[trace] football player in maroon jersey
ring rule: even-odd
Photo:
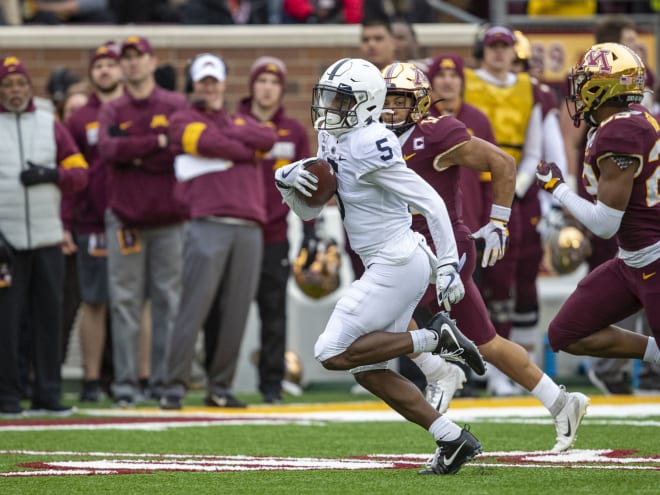
[[[415,65],[407,63],[394,63],[382,70],[388,88],[382,119],[398,136],[407,165],[432,185],[444,200],[451,220],[460,258],[465,260],[460,275],[466,291],[464,299],[451,307],[452,316],[465,334],[477,344],[484,358],[528,390],[543,403],[555,419],[557,431],[557,441],[552,451],[566,451],[574,442],[577,429],[588,405],[588,398],[580,393],[568,393],[556,384],[535,365],[521,346],[499,336],[490,320],[486,306],[472,278],[476,262],[475,238],[482,238],[486,242],[481,266],[491,266],[504,255],[508,233],[508,217],[515,190],[515,167],[513,159],[506,153],[494,145],[469,134],[464,124],[450,116],[435,117],[428,115],[430,86],[426,77]],[[489,222],[474,233],[464,224],[462,217],[463,198],[460,187],[460,169],[456,165],[492,173],[493,204]],[[432,382],[446,373],[452,373],[451,364],[442,362],[439,356],[421,354],[413,359]],[[427,225],[420,215],[413,215],[413,229],[425,235],[427,242],[432,245]],[[427,293],[420,302],[420,306],[427,306],[431,315],[437,310],[429,306],[432,299]],[[442,399],[436,407],[444,406]]]
[[[618,254],[586,275],[549,325],[549,340],[553,350],[579,355],[622,358],[636,358],[652,363],[660,363],[660,352],[656,340],[660,333],[660,311],[657,304],[660,298],[660,124],[640,103],[643,97],[645,69],[640,57],[630,48],[616,43],[601,43],[591,47],[569,74],[570,92],[569,101],[573,106],[572,117],[576,126],[583,120],[590,126],[585,153],[582,180],[596,201],[591,202],[578,196],[565,184],[561,173],[553,163],[540,162],[536,172],[538,185],[550,193],[584,226],[600,237],[607,238],[617,236]],[[654,337],[648,337],[612,325],[643,308],[646,313]]]

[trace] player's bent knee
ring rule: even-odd
[[[565,339],[560,327],[553,321],[550,324],[548,328],[548,342],[550,346],[554,352],[558,352],[565,349],[570,343]]]

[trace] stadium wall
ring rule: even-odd
[[[129,25],[125,26],[35,26],[3,27],[0,31],[0,46],[2,55],[16,55],[25,62],[32,76],[36,95],[47,96],[46,85],[52,68],[59,66],[67,67],[83,76],[87,73],[89,51],[109,40],[120,41],[131,35],[145,36],[150,40],[160,63],[170,63],[176,68],[178,76],[177,89],[184,90],[184,68],[186,60],[201,52],[211,52],[222,56],[229,69],[226,94],[228,109],[233,110],[240,99],[248,94],[248,78],[250,65],[258,56],[267,55],[279,57],[288,65],[288,84],[285,102],[289,114],[305,123],[310,122],[310,105],[312,88],[323,69],[339,58],[359,56],[360,25],[324,25],[210,26],[170,26]],[[424,24],[415,26],[421,46],[425,46],[429,56],[449,50],[468,57],[477,29],[475,25],[450,24]],[[310,124],[310,137],[315,144],[316,138]]]

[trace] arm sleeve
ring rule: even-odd
[[[599,237],[608,239],[615,235],[619,228],[621,221],[625,212],[611,208],[600,201],[594,204],[582,198],[576,194],[565,184],[560,184],[553,192],[553,196],[583,225]]]
[[[439,266],[452,263],[458,264],[458,254],[452,227],[448,212],[445,203],[434,189],[414,172],[403,164],[372,171],[365,179],[370,182],[393,192],[403,199],[417,211],[421,212],[425,216],[436,250],[436,254]]]

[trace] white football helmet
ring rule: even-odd
[[[344,58],[331,65],[323,74],[314,88],[311,111],[314,128],[318,131],[325,130],[335,136],[339,136],[353,128],[360,127],[379,121],[385,98],[386,90],[385,82],[379,70],[371,63],[362,59],[356,59]]]

